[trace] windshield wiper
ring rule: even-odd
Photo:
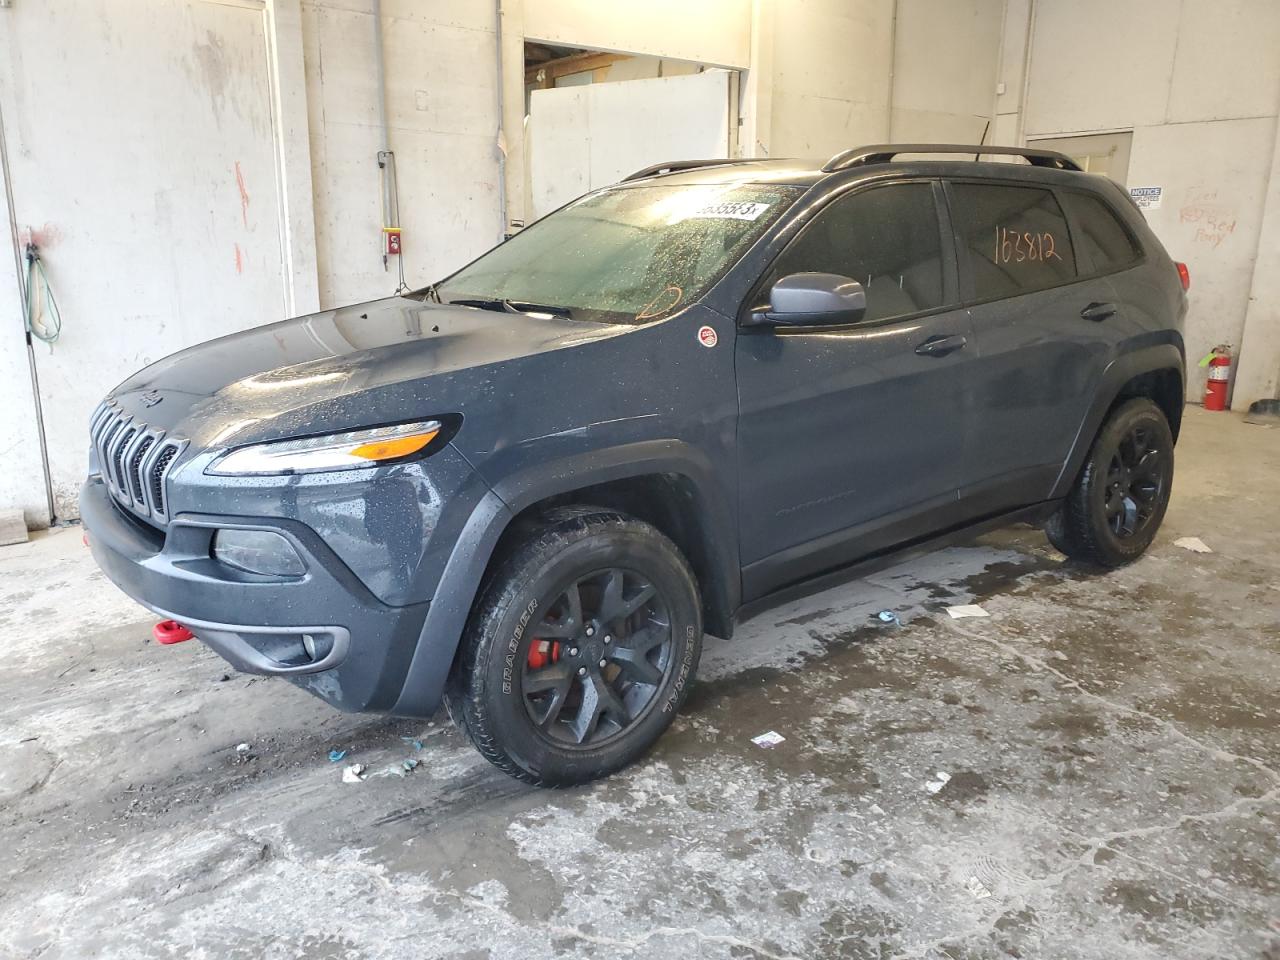
[[[448,301],[452,305],[460,305],[501,312],[524,314],[545,314],[572,319],[572,309],[566,306],[542,304],[525,301],[497,298],[465,298]]]

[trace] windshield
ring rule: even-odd
[[[642,323],[668,315],[699,297],[803,191],[799,187],[759,184],[616,186],[588,195],[537,222],[439,284],[436,290],[443,302],[467,302],[474,306],[535,312],[541,307],[578,319],[619,323]]]

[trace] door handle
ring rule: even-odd
[[[1082,309],[1080,314],[1083,319],[1098,322],[1105,320],[1112,316],[1117,312],[1114,304],[1109,302],[1091,302]]]
[[[942,357],[964,347],[968,340],[962,335],[938,335],[928,339],[915,348],[915,353],[923,356]]]

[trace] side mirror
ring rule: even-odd
[[[762,311],[753,314],[752,319],[756,324],[797,326],[828,325],[852,323],[862,319],[866,310],[866,295],[862,284],[848,277],[829,273],[806,272],[788,275],[778,280],[770,290],[770,305]]]

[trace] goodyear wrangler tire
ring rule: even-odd
[[[694,679],[703,639],[698,587],[686,561],[674,544],[654,527],[611,509],[573,506],[549,513],[502,561],[471,615],[446,693],[446,703],[456,724],[487,759],[513,777],[538,785],[559,786],[587,781],[612,773],[643,755],[672,722]]]

